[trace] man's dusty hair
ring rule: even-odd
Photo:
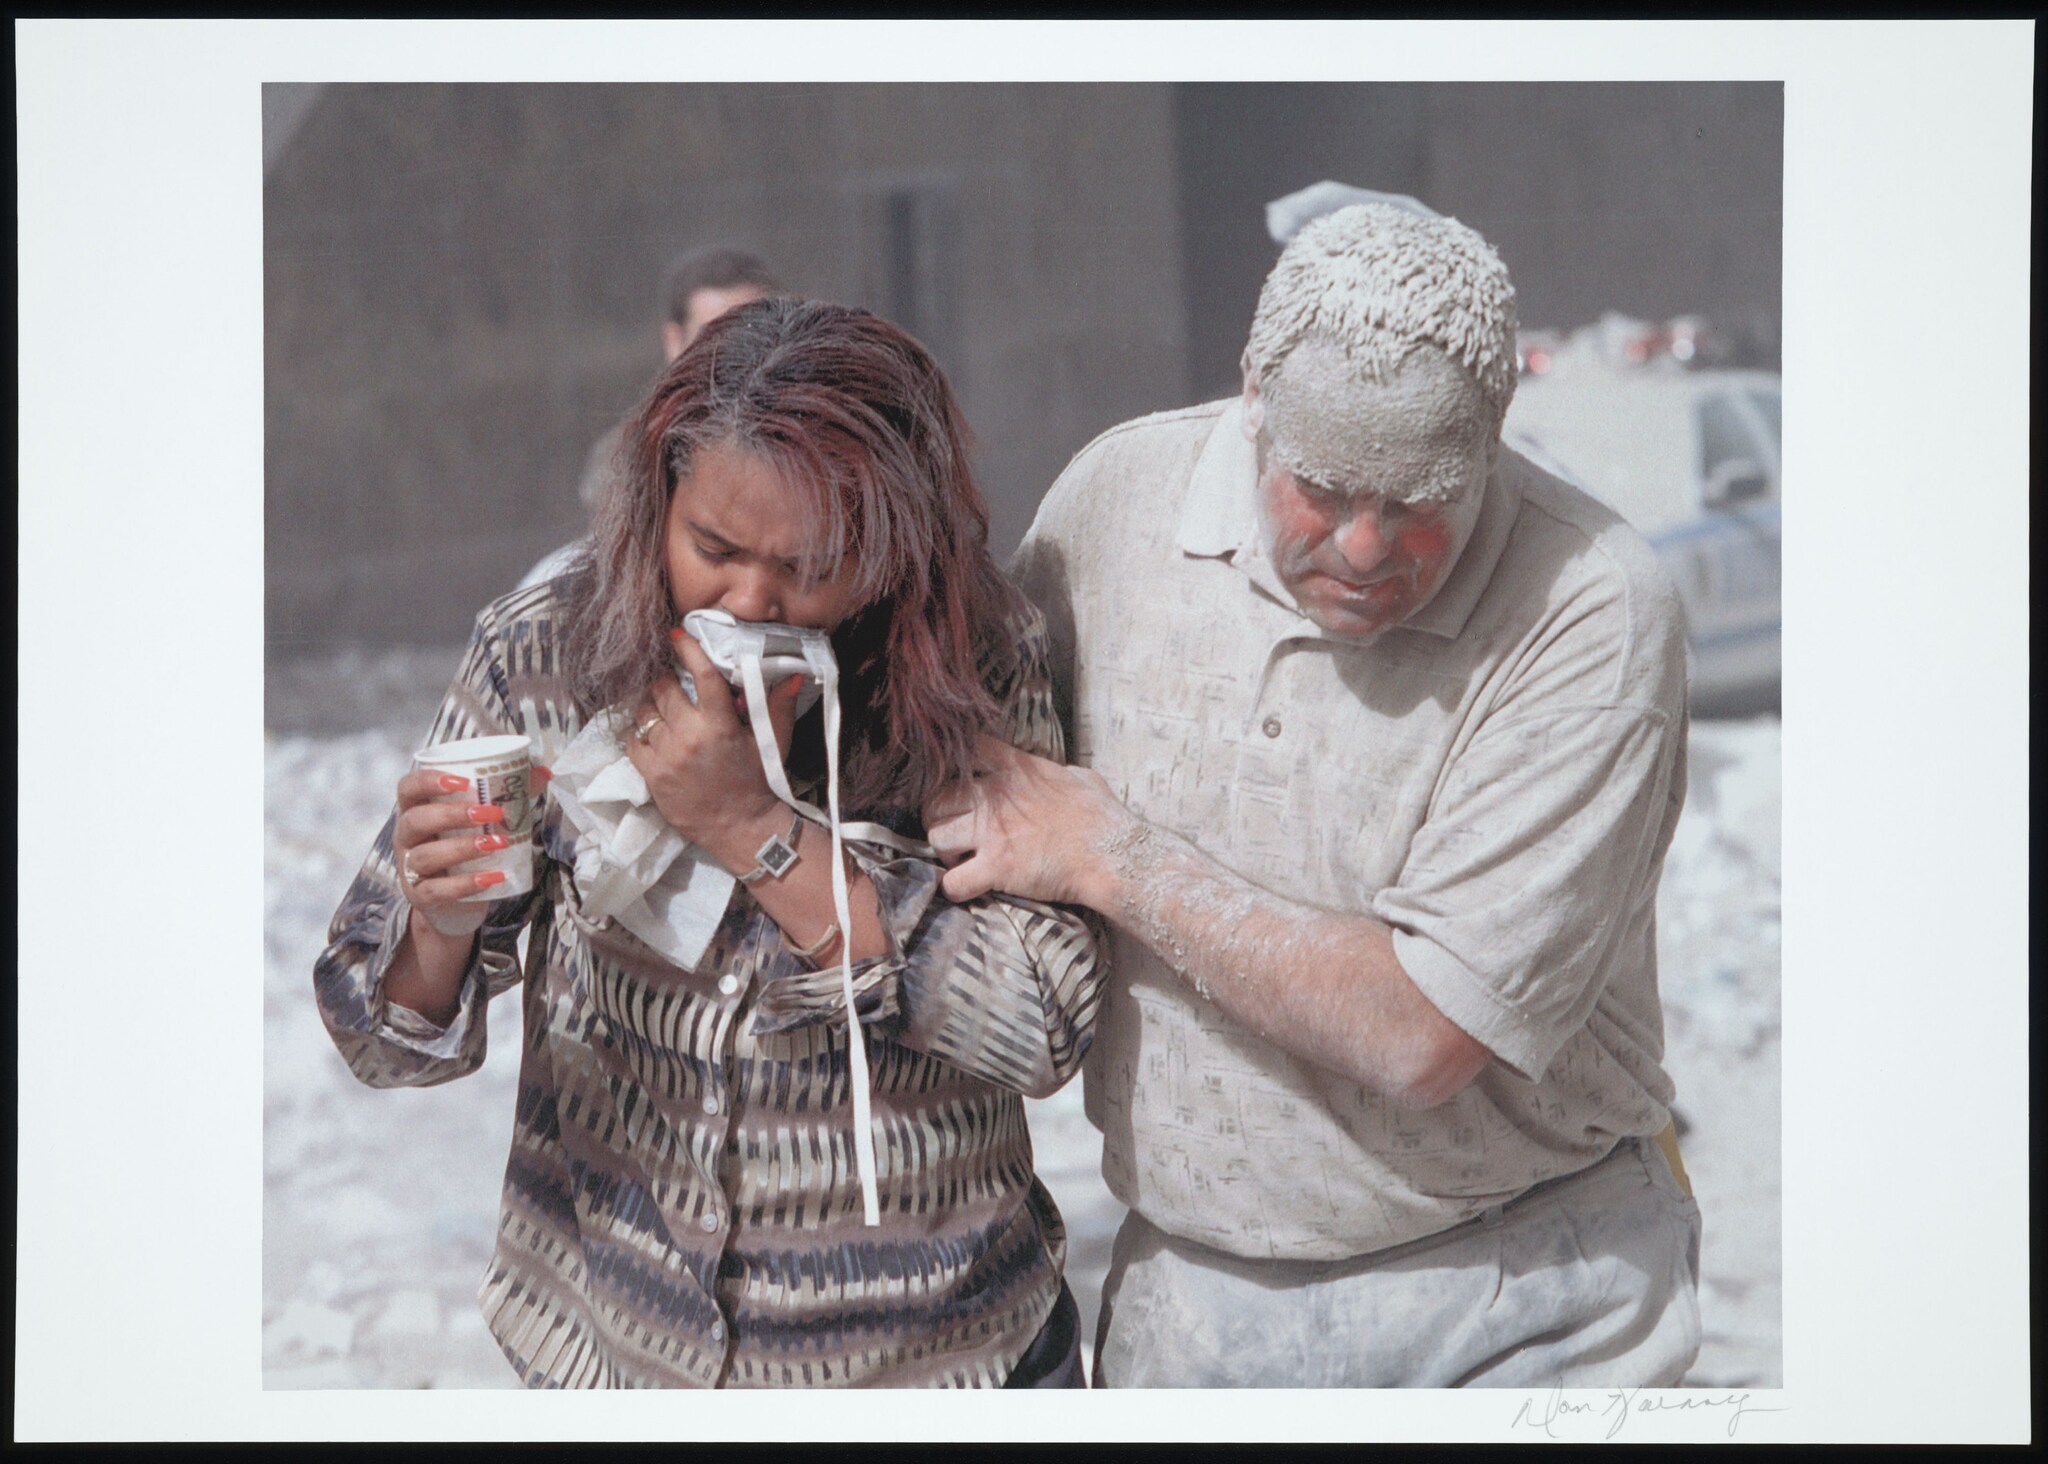
[[[1504,263],[1479,234],[1452,218],[1427,218],[1380,203],[1342,208],[1309,223],[1290,241],[1262,287],[1247,349],[1248,362],[1263,386],[1300,343],[1318,337],[1340,346],[1363,380],[1384,383],[1415,344],[1433,344],[1472,373],[1498,427],[1512,398],[1517,378],[1515,293]]]

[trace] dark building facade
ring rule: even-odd
[[[1574,326],[1612,308],[1651,318],[1692,312],[1776,324],[1779,312],[1783,89],[1775,84],[759,84],[673,85],[371,85],[265,89],[266,642],[272,658],[342,646],[459,642],[475,609],[586,524],[573,488],[591,443],[632,404],[659,366],[657,294],[667,260],[697,244],[734,243],[761,253],[794,290],[887,313],[925,340],[952,376],[974,430],[999,553],[1015,545],[1045,488],[1075,450],[1115,421],[1230,391],[1258,285],[1277,251],[1264,229],[1264,202],[1323,178],[1412,194],[1487,234],[1516,274],[1525,326]]]

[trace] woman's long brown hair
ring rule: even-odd
[[[803,571],[822,578],[851,561],[858,609],[834,634],[843,710],[842,782],[848,808],[915,811],[940,784],[971,771],[974,737],[999,714],[988,685],[1007,685],[1014,675],[1019,597],[988,554],[988,510],[970,471],[966,428],[951,390],[930,354],[902,329],[863,310],[779,296],[745,305],[716,319],[665,372],[626,426],[614,479],[597,509],[591,551],[564,582],[564,667],[584,714],[636,700],[675,664],[667,633],[677,621],[666,576],[666,529],[671,500],[699,450],[725,445],[757,455],[814,501]],[[790,769],[800,776],[822,765],[822,741],[801,727]]]

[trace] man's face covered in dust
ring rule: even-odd
[[[1384,382],[1363,381],[1335,344],[1309,340],[1288,355],[1263,391],[1247,373],[1245,430],[1258,446],[1258,503],[1269,558],[1303,613],[1331,635],[1365,641],[1411,617],[1438,591],[1472,534],[1498,443],[1477,384],[1442,351],[1426,344],[1412,349]]]

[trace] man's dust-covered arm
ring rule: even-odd
[[[1487,1064],[1490,1052],[1437,1010],[1409,978],[1394,953],[1391,928],[1371,917],[1330,912],[1262,890],[1183,840],[1128,811],[1100,776],[1084,769],[1063,767],[990,742],[984,745],[984,768],[973,784],[940,794],[927,811],[930,838],[941,854],[961,860],[945,875],[945,893],[960,901],[992,889],[1092,909],[1144,942],[1201,995],[1244,1026],[1292,1055],[1414,1107],[1435,1106],[1461,1091]]]

